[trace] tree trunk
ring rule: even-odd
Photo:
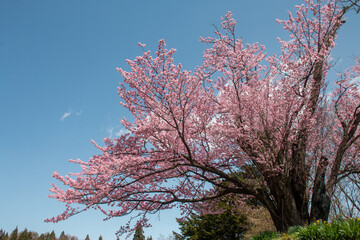
[[[286,232],[290,226],[302,226],[320,219],[327,222],[330,209],[330,196],[326,190],[325,175],[328,164],[328,159],[325,157],[321,157],[319,164],[316,170],[315,179],[311,203],[311,210],[310,215],[308,206],[309,200],[305,184],[301,179],[299,175],[302,171],[294,169],[290,172],[291,180],[285,185],[281,186],[278,180],[277,184],[270,185],[271,197],[267,196],[262,202],[269,211],[277,231]]]
[[[326,157],[322,156],[320,160],[319,164],[316,170],[314,185],[311,204],[310,222],[315,222],[315,221],[320,219],[323,221],[327,221],[330,209],[330,206],[331,200],[326,188],[325,177],[326,171],[328,164],[328,160]]]
[[[272,196],[270,197],[268,196],[266,200],[262,202],[269,211],[274,224],[277,230],[281,232],[286,232],[290,226],[303,226],[309,222],[309,218],[308,209],[299,204],[299,196],[306,196],[305,192],[296,192],[296,189],[302,189],[302,188],[294,186],[289,182],[286,186],[280,187],[273,185],[271,190]]]

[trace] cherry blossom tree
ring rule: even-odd
[[[148,226],[147,217],[162,210],[179,207],[185,215],[192,212],[194,205],[200,204],[211,212],[213,203],[227,195],[238,196],[239,201],[254,198],[268,209],[277,230],[284,231],[290,226],[306,224],[317,219],[327,220],[332,198],[338,182],[351,175],[360,173],[360,132],[359,128],[360,118],[360,58],[355,58],[355,64],[335,79],[326,78],[331,65],[331,51],[335,46],[336,35],[345,21],[345,14],[352,9],[358,10],[358,1],[316,0],[304,0],[303,4],[296,7],[296,14],[289,13],[288,20],[277,20],[289,34],[289,39],[279,39],[281,54],[268,56],[265,52],[265,47],[257,43],[246,44],[235,36],[236,22],[229,11],[223,19],[221,31],[216,29],[214,38],[201,38],[202,42],[211,45],[204,53],[204,63],[192,71],[185,71],[180,64],[174,64],[173,56],[175,49],[166,50],[164,40],[160,40],[154,57],[148,50],[134,60],[126,60],[131,70],[118,69],[124,80],[118,90],[123,106],[128,109],[134,118],[132,122],[122,118],[122,123],[129,133],[112,140],[107,138],[104,146],[95,145],[103,153],[92,157],[88,162],[77,160],[69,160],[81,166],[82,172],[63,177],[55,172],[53,176],[65,185],[65,190],[53,184],[51,197],[66,203],[67,208],[62,214],[46,221],[57,222],[91,208],[100,210],[109,218],[133,214],[143,226]],[[136,229],[131,224],[121,228],[120,233]]]

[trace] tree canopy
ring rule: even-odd
[[[248,44],[237,38],[235,29],[236,23],[229,11],[222,19],[221,29],[216,29],[214,37],[200,38],[209,47],[204,53],[204,63],[192,71],[183,70],[181,63],[175,66],[173,56],[175,49],[166,50],[164,40],[159,41],[158,49],[153,57],[149,50],[134,60],[127,60],[130,70],[117,69],[124,78],[118,90],[123,106],[128,109],[134,118],[133,122],[123,119],[122,124],[130,132],[112,140],[107,138],[103,147],[94,144],[103,154],[94,156],[87,162],[79,160],[69,160],[82,166],[82,172],[64,177],[55,172],[53,176],[68,187],[64,190],[53,184],[51,197],[66,203],[66,210],[60,215],[47,220],[53,222],[63,220],[90,208],[98,209],[110,218],[137,212],[145,227],[148,214],[179,206],[184,214],[191,213],[196,202],[211,211],[213,204],[226,195],[238,195],[239,199],[254,198],[267,208],[278,231],[284,231],[290,226],[306,224],[317,219],[327,220],[333,194],[339,181],[360,172],[359,156],[360,150],[360,94],[359,90],[360,68],[360,58],[355,57],[354,65],[339,75],[337,79],[329,79],[327,74],[331,66],[331,52],[336,44],[335,40],[340,28],[345,22],[345,14],[353,9],[359,10],[358,1],[304,0],[302,5],[296,7],[295,14],[289,13],[288,20],[277,20],[289,34],[289,39],[278,39],[282,49],[279,55],[267,55],[264,46],[258,43]],[[128,224],[120,232],[136,229]],[[77,209],[71,205],[82,204],[83,208]]]

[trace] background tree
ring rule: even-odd
[[[19,240],[32,240],[32,236],[30,231],[29,233],[28,231],[25,227],[24,231],[20,232],[18,239]]]
[[[8,233],[6,232],[2,229],[0,229],[0,240],[7,240],[9,237]]]
[[[62,231],[60,235],[59,240],[68,240],[68,236],[66,235],[64,231]]]
[[[90,240],[89,235],[86,235],[86,236],[85,240]]]
[[[244,44],[241,39],[237,39],[235,29],[236,23],[229,11],[223,19],[222,30],[215,30],[216,38],[201,38],[204,43],[212,44],[204,53],[204,64],[191,72],[183,70],[181,64],[175,65],[173,59],[174,49],[166,50],[164,40],[160,41],[155,58],[148,51],[133,61],[128,60],[130,72],[118,69],[125,81],[119,88],[119,95],[125,101],[121,104],[130,111],[134,118],[132,123],[123,118],[122,123],[130,133],[113,140],[106,139],[104,147],[96,146],[103,154],[92,157],[88,162],[70,160],[81,165],[83,171],[72,178],[54,173],[54,177],[70,188],[63,190],[54,185],[52,197],[68,204],[64,213],[47,221],[57,222],[92,207],[100,210],[109,217],[121,216],[140,211],[141,220],[146,222],[146,215],[178,205],[185,215],[191,213],[195,203],[202,203],[205,208],[228,194],[235,194],[243,198],[251,197],[260,202],[269,212],[278,231],[285,231],[289,226],[306,224],[317,219],[327,220],[333,195],[338,183],[352,174],[359,174],[360,108],[359,80],[360,74],[360,58],[355,58],[355,65],[344,72],[336,81],[326,77],[331,65],[331,54],[338,31],[345,22],[345,14],[352,9],[358,10],[358,0],[347,1],[345,6],[334,0],[305,1],[298,7],[295,15],[289,13],[289,20],[277,20],[290,35],[286,40],[279,39],[282,52],[278,55],[266,56],[265,47],[258,44]],[[85,204],[84,209],[76,210],[70,204]],[[331,92],[325,91],[328,84],[335,85]],[[134,228],[124,227],[120,233]]]
[[[207,213],[208,206],[205,210],[201,204],[192,215],[184,219],[176,219],[180,226],[181,234],[174,232],[174,238],[178,240],[183,239],[198,240],[215,239],[213,240],[228,239],[243,239],[243,235],[250,227],[245,214],[246,212],[244,205],[239,209],[236,203],[238,200],[236,195],[231,195],[222,198],[215,206],[211,206],[211,208],[214,212],[217,211],[217,213]]]
[[[215,239],[213,240],[229,239],[227,240],[243,239],[244,232],[248,229],[248,225],[246,222],[246,216],[242,214],[235,214],[228,210],[222,213],[218,214],[208,214],[199,216],[193,215],[189,217],[184,220],[178,220],[180,227],[182,239],[200,240]],[[176,238],[181,238],[179,234]]]
[[[100,234],[99,239],[99,240],[103,240],[102,236]]]
[[[41,233],[38,239],[39,240],[45,240],[45,236],[42,232],[42,235]]]
[[[134,235],[133,240],[145,240],[145,238],[143,228],[141,224],[137,224]]]
[[[53,230],[50,234],[49,232],[46,233],[42,233],[39,238],[39,239],[44,240],[55,240],[57,239],[56,236],[55,232]]]
[[[52,231],[49,235],[49,240],[56,240],[56,235],[54,231]]]
[[[18,227],[16,227],[12,232],[10,235],[9,240],[17,240],[18,236]]]
[[[39,238],[39,234],[38,233],[34,231],[31,231],[29,232],[31,236],[31,239],[36,239],[37,240]]]

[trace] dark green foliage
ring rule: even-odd
[[[281,238],[279,233],[267,231],[259,234],[250,238],[252,240],[260,240],[283,239],[287,239],[310,240],[360,240],[360,219],[350,219],[346,220],[342,219],[338,219],[330,224],[325,222],[318,221],[305,227],[299,227],[299,226],[291,228],[288,230],[287,234],[283,234]]]
[[[184,240],[185,238],[185,237],[178,233],[173,231],[173,239],[176,240]]]
[[[0,230],[0,240],[8,240],[9,237],[8,233],[1,229]]]
[[[153,240],[152,236],[149,236],[149,238],[148,236],[146,240]]]
[[[99,239],[99,240],[103,240],[102,236],[100,234]]]
[[[0,229],[0,240],[11,240],[9,239],[16,240],[79,240],[76,236],[65,235],[64,231],[61,233],[59,238],[57,238],[55,233],[53,230],[51,233],[47,232],[48,233],[43,233],[39,236],[38,232],[29,231],[25,228],[24,230],[20,232],[18,231],[18,227],[12,231],[12,232],[9,238],[9,235],[4,230]]]
[[[86,236],[85,240],[90,240],[89,235],[86,235]]]
[[[210,214],[199,216],[193,215],[182,221],[178,219],[178,222],[180,225],[181,234],[174,233],[175,240],[185,239],[194,240],[205,240],[209,239],[218,240],[228,240],[243,239],[243,235],[248,228],[248,225],[246,221],[246,216],[243,214],[235,214],[228,210],[223,213],[219,214]]]
[[[66,235],[65,234],[63,230],[60,235],[59,240],[69,240],[68,236]]]
[[[265,231],[263,232],[262,232],[250,238],[250,240],[269,240],[277,238],[279,235],[279,233],[270,231]]]
[[[53,231],[50,233],[41,234],[39,238],[37,239],[40,240],[57,240],[56,236],[54,231]]]
[[[145,237],[143,229],[141,224],[138,224],[136,227],[135,233],[133,239],[134,240],[145,240]]]
[[[310,240],[314,239],[319,240],[335,240],[339,239],[354,240],[360,240],[360,219],[351,219],[345,220],[341,219],[335,221],[330,224],[323,222],[318,221],[304,228],[300,228],[297,234],[298,239],[305,240]]]
[[[54,231],[51,231],[51,233],[46,233],[44,236],[46,237],[43,239],[48,240],[56,240],[56,236]]]
[[[19,236],[18,235],[18,240],[32,240],[32,236],[30,231],[29,233],[28,231],[25,227],[25,230],[21,232]]]
[[[9,240],[17,240],[18,236],[18,228],[16,227],[10,235]]]

